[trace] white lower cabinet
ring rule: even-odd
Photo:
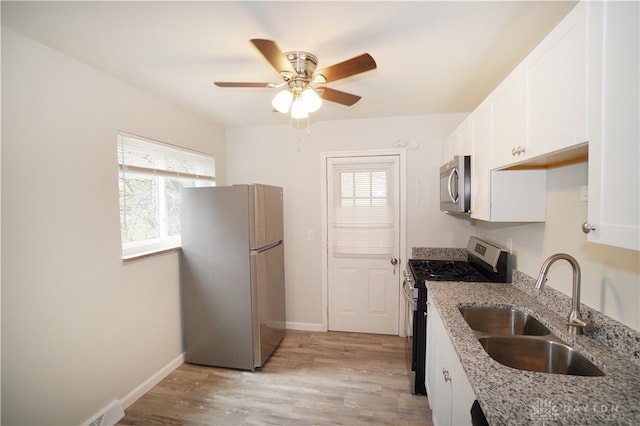
[[[445,329],[439,314],[429,296],[428,303],[426,375],[425,382],[429,402],[432,412],[432,418],[434,426],[447,425],[471,425],[470,409],[476,398],[453,346]]]

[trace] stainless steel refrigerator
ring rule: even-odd
[[[285,333],[284,244],[283,239],[283,196],[281,187],[254,184],[199,188],[186,188],[181,191],[182,277],[182,309],[186,362],[197,364],[249,370],[262,366],[280,343]]]

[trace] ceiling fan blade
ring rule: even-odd
[[[215,85],[219,87],[241,87],[262,88],[268,88],[275,87],[274,83],[251,82],[214,82]]]
[[[295,70],[285,55],[281,51],[274,41],[265,39],[250,39],[251,43],[255,46],[278,73],[287,72],[295,74]]]
[[[328,67],[316,72],[315,75],[322,74],[325,78],[326,82],[331,82],[374,69],[377,67],[376,63],[372,56],[366,53]]]
[[[321,98],[325,100],[337,103],[348,106],[351,106],[358,102],[361,98],[360,96],[337,90],[326,87],[318,87],[318,93]]]

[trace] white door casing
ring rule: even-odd
[[[403,259],[406,259],[404,245],[404,221],[400,218],[404,209],[404,180],[401,172],[404,168],[404,152],[400,150],[387,151],[323,154],[323,233],[323,293],[323,324],[326,329],[344,331],[404,335],[404,328],[399,326],[400,318],[404,318],[405,304],[400,303],[400,287]]]

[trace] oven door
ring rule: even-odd
[[[415,394],[416,368],[416,351],[414,338],[416,322],[418,295],[417,289],[413,288],[413,279],[411,273],[405,271],[403,284],[402,287],[402,294],[406,309],[405,324],[405,333],[407,337],[407,350],[405,356],[406,356],[407,368],[410,378],[410,391]]]

